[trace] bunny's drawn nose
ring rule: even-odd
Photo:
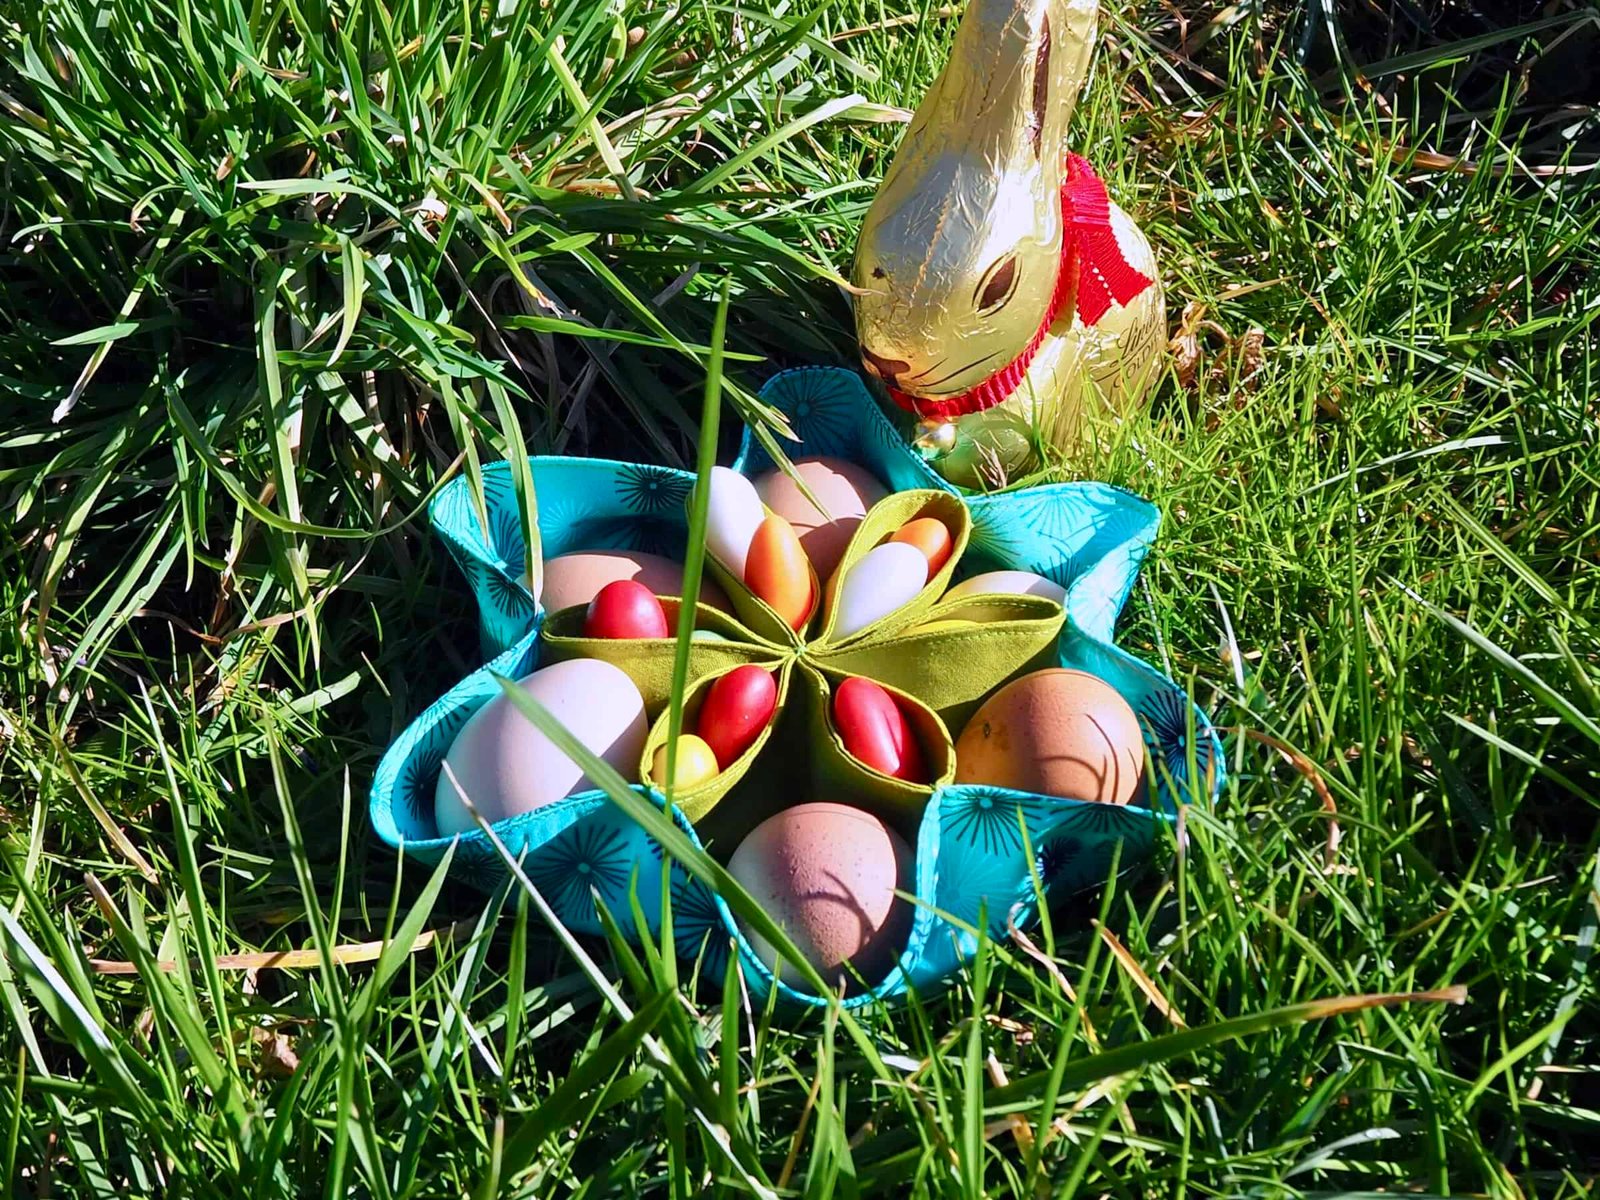
[[[869,370],[891,385],[895,383],[897,376],[902,375],[910,369],[910,364],[901,360],[883,357],[874,353],[863,344],[860,348],[861,355]]]

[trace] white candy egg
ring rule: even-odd
[[[901,607],[917,596],[927,581],[928,560],[917,547],[904,543],[891,542],[876,546],[854,564],[839,586],[835,600],[837,616],[831,633],[837,638],[848,636]]]
[[[451,744],[436,788],[435,813],[440,836],[448,837],[473,829],[476,823],[451,781],[450,774],[489,823],[531,811],[593,786],[581,769],[514,707],[507,696],[499,693],[470,717]],[[574,659],[537,670],[517,683],[573,734],[579,742],[631,780],[636,775],[647,732],[644,701],[632,680],[616,666],[601,660]]]
[[[977,575],[954,586],[943,597],[944,602],[987,594],[1020,595],[1041,596],[1065,605],[1066,591],[1061,586],[1046,577],[1030,572],[1018,570],[1001,570]]]
[[[708,549],[736,578],[743,579],[748,551],[757,529],[766,516],[761,500],[752,482],[728,467],[712,467],[706,532]]]

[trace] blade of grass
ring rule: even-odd
[[[550,63],[563,88],[567,93],[589,137],[594,143],[611,177],[628,201],[637,202],[639,198],[628,173],[584,92],[581,84],[571,70],[563,54],[563,39],[559,36],[551,40],[546,52]]]
[[[688,195],[709,193],[731,175],[777,147],[795,138],[809,128],[864,105],[865,98],[854,94],[828,101],[790,121],[731,157],[703,176],[689,184],[683,191]]]
[[[339,237],[342,284],[342,312],[339,335],[329,355],[328,364],[330,370],[347,348],[360,320],[362,304],[365,293],[365,254],[346,234]]]
[[[542,539],[539,526],[537,498],[526,446],[515,411],[504,388],[490,381],[485,385],[491,396],[498,415],[510,462],[520,525],[526,549],[524,567],[535,603],[539,603],[542,597],[543,561]]]
[[[213,1010],[214,1020],[226,1030],[229,1024],[227,999],[216,964],[216,952],[209,924],[207,903],[188,819],[185,813],[185,797],[180,788],[159,719],[144,680],[139,679],[139,689],[149,727],[166,780],[178,854],[180,883],[185,899],[197,951]],[[236,1068],[231,1037],[224,1039],[226,1060],[229,1068]]]
[[[670,699],[667,751],[667,800],[671,803],[683,714],[682,705],[687,686],[689,661],[704,566],[709,505],[709,480],[716,461],[722,392],[723,356],[731,280],[725,276],[720,287],[703,398],[696,468],[697,485],[692,489],[683,574],[682,603],[679,608]]]
[[[1349,1014],[1383,1006],[1406,1004],[1465,1004],[1468,994],[1464,987],[1454,986],[1422,992],[1339,996],[1299,1003],[1193,1028],[1102,1051],[1068,1064],[1060,1076],[1063,1090],[1075,1090],[1106,1079],[1189,1054],[1224,1041],[1256,1035],[1272,1029]],[[1014,1081],[1009,1087],[992,1090],[988,1098],[991,1111],[1028,1095],[1048,1074],[1041,1072]]]
[[[1581,734],[1600,746],[1600,723],[1578,710],[1575,705],[1521,661],[1497,645],[1473,625],[1430,603],[1411,589],[1400,584],[1402,590],[1419,606],[1457,633],[1507,673],[1520,681],[1549,708]]]
[[[136,1081],[124,1062],[122,1046],[114,1043],[10,912],[0,907],[0,931],[11,950],[10,959],[46,1015],[72,1043],[102,1081],[133,1114],[159,1128],[162,1124],[143,1082]]]
[[[988,922],[980,913],[977,943],[972,962],[972,1002],[963,1069],[963,1108],[961,1130],[960,1170],[966,1195],[978,1196],[984,1195],[984,1164],[985,1148],[983,1111],[985,1088],[984,1059],[984,1034],[990,964],[990,945],[986,930]]]
[[[19,1046],[16,1055],[16,1083],[12,1098],[9,1127],[6,1131],[4,1143],[4,1155],[0,1159],[0,1180],[17,1180],[16,1168],[24,1111],[24,1099],[26,1088],[28,1052],[26,1046]]]
[[[128,836],[94,795],[76,764],[70,750],[57,732],[52,730],[50,734],[51,743],[61,767],[81,799],[117,849],[149,884],[158,885],[160,881],[154,869]]]
[[[203,1023],[204,1016],[156,966],[153,957],[124,919],[112,898],[93,873],[86,874],[86,884],[101,913],[111,926],[114,935],[137,967],[153,1009],[160,1019],[174,1031],[201,1083],[219,1102],[223,1115],[228,1118],[235,1136],[241,1136],[247,1122],[229,1035],[219,1039],[228,1048],[219,1055]]]
[[[592,958],[566,927],[490,825],[485,822],[452,776],[451,781],[519,886],[526,892],[557,939],[612,1008],[626,1021],[636,1015]],[[777,1200],[775,1193],[756,1178],[724,1136],[718,1136],[719,1128],[706,1110],[694,1103],[692,1110],[727,1156],[730,1163],[748,1187],[766,1200]],[[680,1066],[653,1035],[648,1033],[641,1036],[641,1043],[682,1095],[694,1096],[694,1088]],[[521,689],[511,685],[511,691],[525,696]]]
[[[134,287],[126,294],[118,313],[118,326],[125,331],[99,341],[67,396],[62,399],[51,414],[52,423],[59,424],[71,414],[117,341],[140,328],[139,323],[128,321],[154,278],[165,265],[164,254],[189,211],[184,203],[178,203],[173,207],[146,258],[146,262]]]

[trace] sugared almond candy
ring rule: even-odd
[[[777,689],[772,672],[753,664],[737,667],[713,681],[698,714],[695,732],[711,749],[720,768],[725,770],[753,744],[771,720],[776,709]]]
[[[772,515],[765,518],[757,528],[749,547],[744,574],[746,584],[754,594],[765,602],[793,629],[801,629],[812,611],[813,601],[810,566],[798,538],[790,524],[782,516]]]
[[[660,600],[643,584],[635,580],[617,580],[603,586],[588,605],[583,626],[584,637],[602,639],[661,639],[669,636],[668,620]]]
[[[932,578],[948,560],[953,548],[953,543],[949,529],[943,522],[933,518],[918,518],[909,522],[893,534],[889,541],[913,545],[928,559],[928,578]]]
[[[757,529],[765,518],[765,511],[752,483],[747,478],[730,469],[721,466],[712,468],[709,479],[708,513],[706,531],[707,545],[712,554],[737,578],[745,578],[747,555]]]
[[[693,734],[684,733],[677,740],[677,751],[671,785],[674,790],[684,790],[708,781],[719,773],[718,763],[710,746],[701,738]],[[669,746],[663,745],[656,751],[652,761],[651,778],[658,786],[667,787]]]
[[[875,547],[854,563],[841,580],[835,596],[836,616],[832,634],[840,638],[853,634],[910,602],[924,587],[928,577],[927,560],[916,546],[890,541]]]
[[[843,680],[835,690],[832,705],[835,726],[847,752],[870,768],[897,779],[919,784],[929,783],[921,747],[910,724],[893,695],[873,680],[853,676]]]

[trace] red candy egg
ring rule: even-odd
[[[758,665],[750,664],[738,667],[713,681],[698,715],[695,733],[712,748],[720,769],[725,770],[751,746],[770,721],[776,708],[777,688],[773,675]]]
[[[904,714],[892,695],[873,681],[858,676],[844,679],[835,692],[833,703],[834,721],[847,752],[871,768],[895,778],[919,784],[928,782],[922,750]]]
[[[588,604],[582,631],[586,637],[609,639],[667,638],[670,634],[663,604],[644,585],[634,580],[618,580],[605,585]]]

